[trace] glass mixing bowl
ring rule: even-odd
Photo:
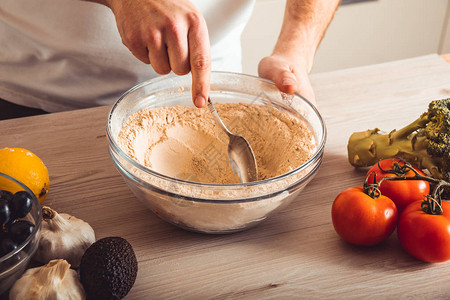
[[[33,202],[32,209],[25,218],[21,218],[32,222],[35,226],[33,231],[27,239],[13,251],[0,258],[0,295],[9,289],[13,284],[23,273],[26,269],[32,257],[37,250],[40,234],[40,226],[42,219],[41,210],[41,206],[37,198],[27,186],[15,179],[5,174],[0,173],[0,181],[7,186],[12,186],[21,190],[25,190],[32,196]]]
[[[272,82],[257,77],[235,73],[213,72],[211,76],[211,97],[217,103],[247,103],[269,105],[305,121],[314,135],[316,144],[313,155],[303,164],[292,170],[279,176],[254,182],[238,184],[210,184],[187,181],[164,175],[144,166],[130,157],[119,147],[117,140],[120,130],[132,114],[144,108],[169,107],[178,105],[185,106],[192,106],[191,95],[191,76],[164,76],[141,83],[128,91],[112,107],[107,120],[107,134],[109,141],[109,151],[113,162],[136,197],[158,216],[175,225],[188,230],[206,233],[228,233],[242,230],[258,224],[270,215],[286,206],[294,199],[300,202],[299,193],[315,175],[321,163],[326,139],[326,129],[322,118],[314,106],[299,94],[289,95],[280,92]]]

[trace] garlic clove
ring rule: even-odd
[[[58,299],[82,300],[86,298],[84,290],[78,278],[78,276],[75,270],[70,269],[70,265],[65,259],[51,260],[47,265],[27,270],[15,283],[12,287],[9,294],[10,300],[28,299],[31,300]]]
[[[95,242],[95,233],[92,227],[86,222],[69,214],[59,213],[47,206],[42,206],[43,221],[41,224],[41,233],[38,248],[34,256],[35,260],[42,263],[46,263],[53,259],[65,259],[76,269],[79,265],[82,257],[87,248]]]

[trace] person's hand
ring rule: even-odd
[[[192,72],[192,96],[194,103],[197,107],[204,107],[209,93],[211,62],[209,37],[206,23],[203,17],[191,2],[186,0],[135,0],[131,1],[113,0],[105,0],[105,4],[110,7],[115,16],[119,32],[123,43],[138,59],[147,64],[151,64],[154,70],[159,74],[167,74],[171,71],[178,75],[183,75]]]
[[[316,103],[314,93],[309,78],[309,68],[306,63],[302,63],[302,61],[296,61],[281,55],[274,54],[263,58],[258,65],[258,72],[259,76],[273,81],[280,91],[290,94],[297,92],[314,104]]]

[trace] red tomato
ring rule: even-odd
[[[341,192],[336,198],[332,206],[332,219],[335,230],[341,238],[348,242],[356,245],[369,246],[377,244],[383,241],[392,234],[396,226],[398,216],[397,209],[392,200],[385,196],[381,195],[375,199],[364,193],[363,187],[354,187]]]
[[[379,189],[382,194],[390,198],[397,206],[399,213],[401,213],[406,206],[415,201],[423,201],[430,191],[430,186],[427,181],[417,180],[412,180],[392,181],[384,180],[380,185]],[[377,182],[386,177],[395,177],[396,175],[382,171],[377,163],[368,171],[367,175],[369,184],[373,183],[374,173],[375,171]],[[397,162],[403,167],[404,163],[401,159],[393,158],[395,159],[386,159],[379,162],[380,165],[383,170],[390,170],[394,168],[394,163]],[[405,176],[411,177],[415,175],[414,171],[409,171]],[[420,175],[425,176],[424,172],[417,168],[413,167]]]
[[[422,201],[418,201],[408,205],[400,216],[397,231],[398,237],[402,246],[409,254],[418,259],[427,262],[442,262],[450,259],[450,202],[442,201],[443,214],[439,215],[433,215],[425,213],[421,207]]]

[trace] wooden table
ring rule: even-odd
[[[411,298],[448,299],[450,295],[449,275],[450,263],[428,264],[415,260],[402,250],[395,235],[381,245],[370,248],[354,247],[342,241],[336,234],[331,223],[330,210],[334,198],[343,189],[362,184],[363,172],[356,170],[347,162],[346,142],[352,132],[378,127],[388,130],[405,125],[425,111],[430,100],[450,97],[450,67],[437,54],[417,58],[314,75],[312,79],[320,109],[328,127],[328,139],[322,166],[314,179],[291,205],[253,229],[229,235],[205,235],[188,232],[164,222],[145,208],[132,194],[110,160],[105,133],[105,124],[109,106],[26,118],[1,121],[0,147],[24,147],[36,153],[48,166],[51,184],[50,193],[45,203],[59,211],[72,214],[89,222],[96,231],[97,238],[108,236],[123,236],[133,245],[139,262],[138,279],[126,299],[231,299],[354,298]]]

